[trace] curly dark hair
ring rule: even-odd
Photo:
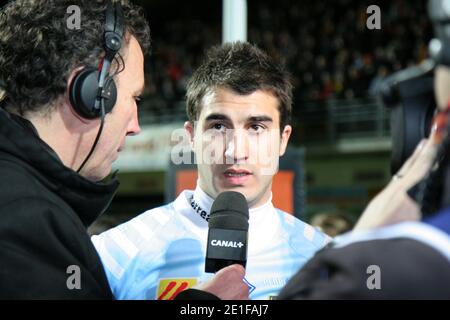
[[[47,111],[51,110],[53,101],[62,95],[66,90],[68,78],[72,70],[80,66],[98,66],[100,58],[104,52],[103,45],[103,38],[106,8],[107,1],[103,0],[15,0],[7,5],[0,16],[0,76],[3,80],[8,100],[8,109],[23,115],[28,112]],[[142,9],[126,0],[121,0],[124,14],[125,47],[131,35],[136,37],[145,55],[150,49],[150,30]],[[79,30],[72,30],[67,27],[67,20],[70,16],[66,9],[72,5],[78,5],[81,11],[81,25]]]
[[[194,72],[187,85],[186,101],[188,118],[191,123],[198,120],[202,107],[203,100],[204,96],[219,87],[230,89],[235,92],[242,95],[250,94],[258,90],[267,90],[271,92],[278,98],[279,104],[278,109],[280,113],[280,126],[281,132],[290,121],[292,109],[292,85],[290,81],[290,76],[282,63],[271,57],[255,45],[245,42],[234,42],[212,47],[207,52],[204,60],[199,67]]]

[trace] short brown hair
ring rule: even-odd
[[[267,90],[273,93],[277,98],[279,102],[278,109],[280,113],[280,125],[281,131],[289,123],[292,110],[292,87],[289,74],[285,69],[283,65],[254,45],[247,42],[235,42],[212,47],[207,53],[203,63],[196,69],[188,83],[187,87],[186,102],[187,113],[189,121],[193,123],[198,119],[201,111],[203,99],[206,95],[215,89],[221,87],[229,89],[239,94],[244,95],[250,94],[258,90]]]

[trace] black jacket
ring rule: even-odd
[[[0,299],[112,299],[112,295],[99,257],[87,233],[86,229],[109,205],[118,187],[119,182],[114,179],[109,184],[95,183],[89,181],[70,169],[64,166],[56,154],[40,139],[31,123],[19,117],[10,114],[0,108]],[[77,284],[77,275],[79,275],[81,289],[72,288]]]

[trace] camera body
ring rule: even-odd
[[[418,143],[424,138],[428,137],[431,129],[433,117],[437,109],[434,92],[434,79],[433,75],[434,65],[433,61],[427,60],[420,65],[400,71],[386,78],[381,85],[379,94],[384,105],[391,110],[390,115],[391,136],[392,142],[391,165],[391,174],[395,174],[412,154]]]
[[[434,87],[434,66],[439,65],[450,66],[450,0],[428,0],[428,13],[434,29],[435,39],[430,40],[429,51],[430,59],[418,66],[399,71],[386,79],[379,90],[383,103],[392,110],[391,116],[392,140],[391,171],[394,175],[414,150],[418,142],[429,135],[434,115],[437,111]],[[448,113],[445,117],[446,123],[442,140],[437,147],[437,154],[432,168],[422,181],[408,191],[409,195],[417,201],[424,216],[431,215],[441,209],[450,206],[450,121]]]

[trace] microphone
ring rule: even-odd
[[[249,221],[249,211],[247,202],[244,196],[240,193],[231,191],[227,191],[219,194],[213,203],[211,210],[208,226],[209,226],[207,248],[205,263],[205,272],[214,273],[225,267],[234,264],[241,264],[245,269],[247,258],[247,249]]]

